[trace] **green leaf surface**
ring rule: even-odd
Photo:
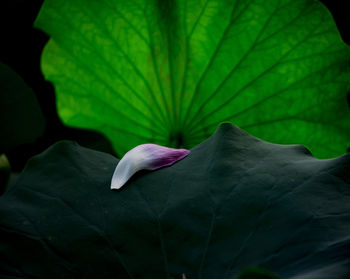
[[[329,158],[345,153],[350,144],[350,112],[346,100],[350,77],[350,49],[342,41],[331,14],[320,2],[313,0],[154,0],[121,1],[117,0],[45,0],[35,24],[51,36],[42,56],[42,69],[46,78],[54,83],[57,94],[59,115],[66,124],[97,129],[106,134],[113,143],[118,154],[122,155],[136,145],[148,142],[169,146],[191,148],[213,133],[219,123],[227,121],[234,123],[250,133],[271,142],[287,144],[298,143],[307,146],[319,158]]]
[[[110,191],[110,181],[118,160],[111,155],[87,149],[70,142],[59,142],[43,153],[31,159],[15,185],[8,189],[0,199],[0,278],[116,278],[145,279],[168,278],[180,279],[183,272],[187,279],[230,279],[248,275],[252,278],[265,278],[274,274],[284,279],[339,279],[350,278],[350,155],[328,160],[319,160],[311,156],[305,148],[296,145],[288,146],[272,144],[247,135],[241,130],[229,124],[224,124],[208,140],[193,148],[187,157],[171,166],[152,172],[142,172],[132,178],[121,191]],[[252,270],[245,267],[260,267]]]

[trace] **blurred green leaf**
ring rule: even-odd
[[[35,94],[28,86],[18,74],[6,65],[0,62],[0,154],[21,144],[30,143],[34,141],[43,134],[45,127],[45,120]]]
[[[59,115],[67,125],[96,129],[106,134],[113,143],[119,156],[139,144],[149,142],[170,146],[190,148],[208,137],[221,121],[230,121],[252,134],[268,141],[285,144],[298,143],[305,145],[319,158],[329,158],[345,153],[350,141],[350,112],[346,100],[350,77],[350,49],[341,39],[331,14],[320,2],[313,0],[248,0],[155,0],[121,1],[45,0],[35,24],[51,36],[42,56],[42,69],[46,78],[54,83],[57,94]]]
[[[10,175],[11,168],[7,158],[5,154],[0,154],[0,196],[4,191],[6,186],[9,179]]]

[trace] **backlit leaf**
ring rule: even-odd
[[[350,77],[350,49],[342,41],[330,13],[320,2],[313,0],[136,0],[130,1],[110,0],[45,0],[35,24],[52,37],[45,48],[42,59],[42,67],[45,77],[54,83],[57,95],[59,113],[64,122],[69,125],[98,129],[107,135],[120,155],[140,144],[150,142],[166,146],[190,148],[207,138],[221,121],[230,121],[252,134],[274,143],[299,143],[307,146],[317,156],[321,158],[337,156],[344,153],[350,144],[350,112],[346,100]]]

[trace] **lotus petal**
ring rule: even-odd
[[[132,175],[141,170],[153,170],[161,168],[167,166],[171,165],[187,156],[191,151],[184,149],[180,149],[170,148],[154,144],[142,144],[128,151],[120,161],[117,166],[112,177],[111,185],[111,189],[120,189],[132,176]]]

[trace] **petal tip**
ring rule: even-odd
[[[113,177],[111,183],[111,189],[114,190],[118,190],[124,186],[129,180],[132,175],[128,176],[123,176],[124,173],[119,174],[121,173],[116,172],[116,173]]]
[[[118,190],[124,185],[114,185],[112,184],[110,188],[112,190]]]
[[[110,188],[112,190],[119,190],[124,184],[112,181]]]

